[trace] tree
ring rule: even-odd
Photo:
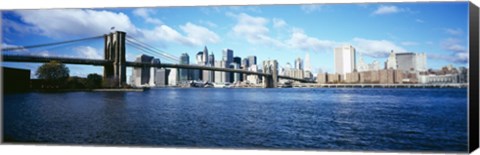
[[[35,75],[40,79],[44,79],[47,85],[54,86],[63,86],[68,78],[69,76],[69,70],[65,65],[60,62],[54,61],[52,61],[44,64],[38,68]]]
[[[102,76],[95,73],[91,74],[90,73],[87,77],[86,82],[86,87],[91,89],[92,88],[100,88],[102,85]]]

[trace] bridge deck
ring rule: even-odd
[[[35,56],[13,55],[2,55],[3,61],[10,62],[19,62],[42,63],[46,63],[52,61],[58,61],[67,64],[75,64],[86,65],[103,66],[108,65],[112,63],[111,61],[95,59],[66,58],[64,57],[49,57]],[[194,65],[178,64],[170,64],[166,63],[154,64],[150,63],[130,62],[125,62],[125,66],[134,67],[149,67],[168,68],[191,69],[195,69],[215,71],[230,72],[246,74],[250,75],[271,76],[271,74],[256,72],[245,70],[227,68],[223,68],[203,66]],[[279,75],[278,78],[286,79],[303,82],[311,82],[304,79],[295,78],[287,76],[283,76]]]

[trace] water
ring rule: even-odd
[[[56,144],[135,145],[152,146],[200,147],[301,149],[337,150],[404,151],[467,151],[467,89],[377,89],[357,88],[297,89],[153,89],[143,92],[85,92],[4,94],[4,137],[7,142],[26,142]]]

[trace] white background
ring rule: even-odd
[[[340,155],[345,154],[414,154],[412,153],[396,153],[374,152],[338,152],[316,151],[267,150],[245,150],[223,149],[203,149],[181,148],[162,148],[140,147],[115,147],[93,146],[71,146],[49,145],[0,145],[0,150],[1,154],[71,154],[75,155],[86,154],[124,155],[137,154],[223,154],[234,154],[238,155],[242,154],[277,154],[281,155],[288,154],[298,154],[302,155],[317,154],[336,154]],[[211,0],[200,0],[164,1],[142,0],[0,0],[0,9],[5,10],[16,9],[61,8],[65,8],[120,7],[134,7],[157,6],[181,6],[204,5],[235,5],[258,4],[287,4],[310,3],[340,3],[379,2],[375,0],[288,0],[235,0],[231,1]],[[382,0],[381,2],[402,2],[427,1],[429,0]],[[478,6],[480,5],[480,0],[471,0]],[[474,154],[480,154],[478,149]],[[436,1],[448,1],[446,0],[433,0]],[[425,153],[420,153],[424,155]]]

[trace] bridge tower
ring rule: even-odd
[[[104,66],[104,81],[106,81],[109,86],[114,87],[122,87],[126,85],[126,69],[125,42],[126,32],[118,31],[111,33],[104,36],[104,54],[105,60],[112,62]]]
[[[272,74],[268,76],[264,76],[263,79],[263,87],[266,88],[277,88],[278,84],[278,62],[275,60],[268,60],[263,62],[263,73],[270,74]]]

